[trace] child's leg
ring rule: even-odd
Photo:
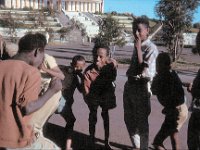
[[[90,111],[89,116],[89,132],[91,139],[92,137],[92,142],[94,142],[95,136],[95,126],[97,122],[97,110],[98,106],[92,105],[90,105],[89,108]]]
[[[173,135],[170,135],[170,136],[172,147],[173,150],[179,150],[180,148],[178,135],[178,131],[175,132],[171,134]]]
[[[74,124],[76,120],[76,119],[72,111],[72,108],[73,100],[69,101],[71,100],[67,100],[64,107],[62,112],[61,114],[65,120],[66,122],[65,131],[66,129],[66,150],[70,150],[71,149],[72,141],[73,132]]]
[[[164,140],[169,136],[171,135],[171,129],[170,129],[168,117],[166,116],[164,121],[159,131],[155,137],[153,142],[153,146],[154,144],[155,148],[160,149],[163,147],[163,149],[165,149],[163,145]],[[159,147],[161,148],[158,148]]]
[[[71,140],[70,138],[66,140],[66,150],[71,150],[72,148],[71,149],[72,142],[72,138]]]
[[[103,120],[104,124],[105,138],[105,143],[106,149],[111,149],[109,145],[109,115],[108,110],[106,110],[102,109],[102,113],[101,113]]]

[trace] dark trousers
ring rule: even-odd
[[[97,113],[98,105],[88,105],[90,111],[89,116],[89,132],[91,137],[94,138],[95,136],[95,126],[97,122]],[[101,116],[102,116],[104,124],[105,138],[105,142],[108,142],[109,136],[109,116],[108,109],[104,109],[102,108]]]
[[[73,113],[72,108],[72,104],[74,103],[68,103],[66,102],[62,112],[61,114],[64,119],[65,119],[66,123],[65,129],[67,134],[67,138],[72,138],[73,131],[75,120],[76,122],[76,119]]]
[[[139,148],[143,150],[147,150],[148,148],[149,134],[149,128],[148,117],[150,113],[150,95],[148,91],[147,84],[133,83],[134,84],[126,82],[124,89],[123,101],[124,107],[124,120],[131,139],[132,143],[135,148]],[[136,140],[134,135],[136,135],[137,133],[140,137],[139,146],[137,146]]]
[[[200,150],[200,110],[195,111],[197,110],[193,111],[189,120],[188,129],[187,142],[189,150]]]
[[[163,143],[164,141],[167,137],[172,135],[173,133],[178,132],[177,127],[178,123],[177,125],[178,115],[178,111],[172,109],[169,114],[166,114],[165,119],[161,127],[161,128],[155,137],[153,143],[153,145],[159,146],[163,146],[164,148]]]

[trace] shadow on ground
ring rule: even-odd
[[[45,126],[44,132],[44,136],[52,140],[53,141],[60,147],[64,150],[65,148],[65,129],[62,127],[54,124],[48,123]],[[73,137],[73,150],[93,150],[94,148],[94,147],[91,147],[92,144],[88,135],[78,132],[75,131]],[[114,149],[130,150],[131,148],[130,146],[119,144],[112,142],[110,142],[111,147]],[[104,141],[100,139],[95,139],[96,142],[95,142],[95,149],[100,150],[104,150]]]

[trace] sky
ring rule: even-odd
[[[122,13],[127,12],[132,13],[136,16],[146,15],[149,18],[153,18],[158,19],[158,17],[156,15],[155,10],[154,8],[158,1],[159,0],[104,0],[104,11],[107,12],[118,11],[116,12]],[[195,23],[200,22],[200,5],[197,9],[196,13],[194,14],[193,23]]]

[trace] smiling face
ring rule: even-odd
[[[97,48],[97,53],[94,60],[95,60],[95,63],[100,70],[104,65],[106,65],[108,59],[109,59],[107,50],[104,48],[99,48],[98,50]]]
[[[85,60],[78,60],[76,63],[75,67],[75,71],[78,72],[82,72],[83,68],[84,70],[85,64]]]

